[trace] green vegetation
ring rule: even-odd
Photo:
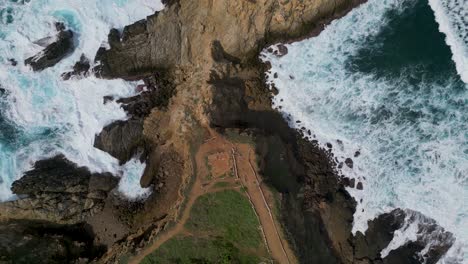
[[[175,263],[179,264],[186,263],[199,263],[203,264],[214,263],[224,264],[233,263],[243,263],[248,264],[261,262],[259,258],[254,255],[247,254],[243,254],[231,243],[221,238],[208,239],[192,237],[184,237],[180,236],[170,240],[164,244],[156,251],[151,254],[144,259],[140,264],[156,264]]]
[[[173,263],[243,263],[247,264],[254,263],[259,263],[266,258],[266,250],[260,233],[258,220],[249,202],[245,196],[238,192],[233,190],[224,191],[206,194],[198,198],[192,208],[190,217],[184,227],[192,234],[186,236],[180,235],[171,239],[165,243],[157,250],[146,257],[141,263],[146,264]]]
[[[255,144],[254,140],[251,136],[244,133],[240,134],[238,131],[230,129],[225,130],[225,134],[226,138],[234,143],[247,144],[254,146]]]
[[[213,188],[224,188],[232,186],[231,183],[222,181],[220,182],[218,182],[214,184]]]
[[[238,192],[233,190],[227,190],[222,192],[210,193],[198,198],[193,207],[190,218],[185,225],[188,230],[192,232],[200,231],[220,235],[238,245],[253,248],[258,248],[262,240],[259,231],[259,223],[251,206],[246,197],[242,195]]]

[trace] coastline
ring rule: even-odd
[[[257,10],[256,2],[246,1],[228,6],[194,6],[187,1],[170,1],[164,10],[142,22],[138,22],[125,28],[118,41],[110,41],[111,50],[100,51],[101,66],[95,69],[102,77],[109,78],[140,79],[154,76],[154,71],[164,73],[158,75],[154,91],[123,101],[131,118],[127,121],[109,125],[97,138],[107,137],[98,146],[124,162],[142,150],[147,166],[141,181],[143,186],[161,186],[146,200],[133,206],[121,201],[110,194],[106,204],[112,208],[110,215],[114,214],[130,231],[109,242],[110,247],[102,262],[114,261],[124,254],[143,247],[151,241],[175,219],[183,207],[180,194],[194,176],[192,143],[200,140],[201,133],[195,132],[210,128],[222,134],[228,131],[238,134],[246,134],[254,140],[260,172],[267,184],[282,194],[281,208],[282,222],[301,263],[403,263],[426,245],[417,241],[394,252],[382,260],[379,254],[390,241],[395,231],[402,226],[407,212],[397,209],[376,219],[366,234],[351,235],[355,201],[345,190],[345,180],[339,177],[333,160],[328,151],[305,139],[301,134],[307,131],[293,130],[279,112],[271,108],[271,92],[266,82],[265,73],[269,66],[259,60],[259,52],[267,46],[287,39],[286,34],[291,33],[293,41],[318,35],[325,24],[343,15],[363,1],[353,1],[352,6],[339,5],[342,9],[330,8],[320,17],[294,8],[301,6],[300,1],[291,1],[290,18],[297,18],[305,14],[316,27],[310,31],[310,26],[298,25],[295,19],[288,22],[274,17],[289,9],[280,6],[277,13],[268,9]],[[224,39],[220,34],[227,30],[215,19],[238,16],[241,21],[260,16],[265,11],[271,19],[248,25],[239,24],[236,31],[245,33],[245,40]],[[193,32],[188,32],[183,23],[203,20],[200,13],[203,8],[211,8],[218,12],[207,25],[191,25]],[[437,260],[451,245],[443,244],[430,252],[432,260]],[[251,35],[262,26],[265,38]],[[162,95],[163,102],[154,102],[150,99]],[[148,43],[160,48],[155,50],[144,48]],[[134,137],[121,138],[129,129]],[[206,28],[211,25],[220,25],[220,28]],[[165,36],[176,43],[167,43]],[[451,239],[448,233],[445,242]],[[286,31],[293,26],[296,30]],[[274,1],[263,1],[270,4]]]

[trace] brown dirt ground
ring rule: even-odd
[[[187,199],[184,209],[176,223],[167,231],[160,234],[153,243],[128,262],[131,264],[138,264],[148,255],[156,250],[164,243],[173,237],[180,234],[187,234],[184,225],[189,218],[191,209],[198,197],[209,192],[214,192],[229,189],[240,188],[239,184],[245,187],[247,195],[259,219],[269,252],[276,262],[281,263],[297,263],[297,260],[286,239],[284,239],[284,235],[277,220],[271,210],[274,203],[273,195],[263,183],[258,173],[257,163],[252,144],[232,143],[225,138],[213,131],[210,131],[211,137],[201,145],[196,154],[197,175]],[[230,185],[226,187],[213,187],[217,182],[226,182]]]

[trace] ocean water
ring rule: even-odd
[[[364,190],[348,189],[358,202],[353,231],[364,231],[367,227],[367,220],[397,207],[412,209],[436,220],[438,224],[455,235],[456,243],[440,263],[468,263],[468,47],[468,0],[370,0],[342,18],[331,23],[318,37],[287,45],[288,54],[280,58],[266,52],[262,53],[262,59],[270,61],[272,65],[268,80],[280,90],[273,102],[285,115],[291,117],[291,126],[298,128],[305,127],[314,132],[310,139],[316,139],[324,146],[331,142],[333,152],[339,163],[348,158],[353,160],[352,169],[344,163],[341,173],[363,183]],[[409,223],[398,232],[390,246],[382,252],[382,256],[406,242],[418,238],[416,224]]]
[[[139,177],[145,165],[133,159],[122,166],[111,156],[93,147],[95,134],[99,133],[104,126],[116,120],[128,118],[116,102],[103,103],[103,96],[110,95],[118,98],[135,94],[135,84],[118,80],[102,80],[92,76],[86,78],[63,81],[60,76],[64,72],[69,71],[83,53],[92,61],[100,45],[106,45],[107,35],[111,28],[121,29],[126,25],[152,14],[163,7],[160,1],[148,0],[0,0],[0,87],[6,91],[0,93],[0,200],[15,199],[10,190],[11,183],[20,177],[23,172],[31,168],[35,161],[61,153],[65,154],[70,160],[97,172],[110,171],[123,178],[118,190],[130,198],[136,198],[147,194],[148,190],[139,188]],[[33,43],[42,38],[55,35],[53,23],[57,21],[62,22],[75,32],[76,51],[54,67],[40,72],[34,72],[22,63],[26,59],[44,48]],[[11,66],[8,60],[12,58],[19,62],[17,67]]]

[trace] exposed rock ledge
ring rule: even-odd
[[[122,207],[112,201],[114,211],[130,210],[127,218],[119,216],[118,221],[125,224],[130,233],[108,243],[110,248],[100,261],[106,263],[115,263],[123,254],[136,252],[163,229],[168,221],[174,220],[183,200],[180,196],[194,174],[193,152],[207,127],[213,127],[222,132],[228,130],[232,133],[248,133],[254,141],[263,176],[282,195],[281,208],[282,221],[301,263],[421,263],[419,252],[427,246],[425,253],[426,263],[435,263],[452,245],[454,237],[431,221],[424,221],[419,227],[421,234],[417,241],[409,242],[382,259],[380,253],[390,242],[394,232],[404,225],[404,220],[420,214],[398,209],[380,216],[369,224],[370,228],[365,234],[351,235],[351,229],[356,202],[346,191],[328,152],[305,140],[299,132],[291,129],[279,113],[271,109],[270,91],[265,85],[263,76],[268,67],[257,60],[258,54],[266,45],[317,34],[325,23],[345,13],[361,1],[343,0],[241,0],[237,1],[223,0],[169,0],[164,10],[124,29],[121,36],[117,30],[112,30],[109,35],[110,50],[101,49],[95,57],[101,63],[94,70],[104,78],[146,79],[148,91],[139,96],[121,101],[132,118],[127,121],[110,125],[97,137],[96,146],[110,153],[123,162],[139,152],[148,165],[142,179],[142,185],[158,188],[145,203]],[[149,80],[155,73],[159,74],[156,85]],[[433,247],[428,246],[427,236],[436,240]]]

